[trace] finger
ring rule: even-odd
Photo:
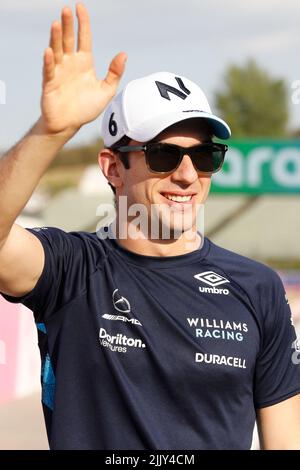
[[[55,75],[55,63],[53,50],[50,47],[45,50],[44,54],[43,71],[43,82],[45,83],[53,79]]]
[[[125,52],[121,52],[114,57],[110,64],[108,72],[104,80],[104,82],[108,85],[116,88],[117,87],[122,76],[124,72],[127,59],[127,55]]]
[[[74,47],[75,39],[74,34],[73,17],[71,9],[67,7],[65,7],[62,11],[62,41],[63,49],[64,53],[69,54],[73,53],[74,51]]]
[[[62,30],[61,23],[57,21],[55,21],[52,25],[51,29],[50,46],[53,51],[54,55],[54,59],[56,63],[57,64],[61,63],[63,58],[62,37]]]
[[[92,48],[92,41],[90,23],[88,12],[83,4],[79,3],[76,7],[76,13],[78,20],[78,43],[77,50],[84,52],[91,52]]]

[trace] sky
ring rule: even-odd
[[[243,65],[251,56],[273,76],[285,79],[290,93],[290,128],[300,128],[300,104],[292,104],[292,82],[300,79],[300,32],[299,28],[300,0],[223,0],[113,0],[84,0],[92,19],[93,47],[98,78],[104,78],[109,61],[117,52],[125,50],[129,55],[125,74],[120,85],[120,89],[130,80],[158,71],[170,71],[193,80],[203,88],[214,110],[214,91],[222,89],[225,70],[229,64]],[[0,148],[8,148],[21,138],[37,119],[40,111],[39,105],[41,90],[41,73],[43,52],[48,43],[51,22],[60,17],[61,8],[67,4],[74,9],[76,1],[46,0],[0,0],[0,86],[2,82],[2,100],[0,87]],[[71,143],[87,143],[92,139],[99,137],[100,119],[83,127]],[[3,105],[3,82],[6,88],[5,101]]]

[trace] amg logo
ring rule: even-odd
[[[119,320],[142,326],[142,324],[136,319],[132,318],[128,318],[124,316],[118,315],[103,314],[102,317],[108,320]]]

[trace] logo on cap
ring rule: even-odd
[[[116,136],[118,131],[117,123],[116,122],[113,118],[115,113],[112,113],[109,120],[109,126],[108,124],[110,134],[113,136]]]
[[[173,93],[174,94],[183,100],[187,98],[187,97],[191,92],[185,86],[181,78],[179,77],[174,77],[177,82],[179,86],[182,91],[172,86],[165,83],[159,81],[155,81],[156,86],[157,85],[160,95],[164,98],[168,100],[172,99],[169,97],[169,93]]]

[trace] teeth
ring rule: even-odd
[[[175,202],[187,202],[191,200],[192,196],[181,196],[165,194],[165,197]]]

